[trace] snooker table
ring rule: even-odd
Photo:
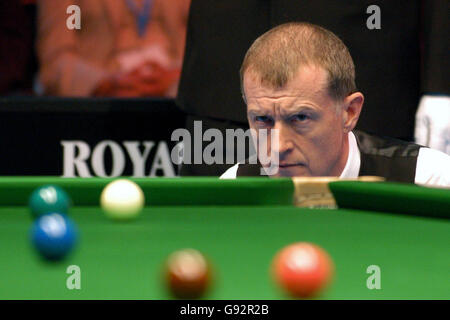
[[[326,250],[333,259],[335,266],[334,282],[318,297],[324,299],[450,299],[450,190],[429,188],[391,183],[335,182],[330,184],[339,208],[301,208],[293,205],[293,185],[291,179],[243,178],[232,180],[220,180],[216,178],[129,178],[142,186],[146,199],[146,207],[136,220],[125,222],[112,221],[106,218],[99,206],[100,192],[112,178],[6,177],[1,177],[0,183],[0,299],[171,299],[163,283],[162,271],[167,255],[176,250],[190,247],[203,251],[213,265],[214,285],[205,299],[290,299],[271,281],[269,269],[276,251],[289,244],[301,241],[313,242]],[[48,262],[40,258],[31,246],[29,235],[32,220],[27,203],[33,189],[46,184],[56,184],[68,192],[74,204],[69,213],[79,228],[79,245],[64,261]],[[81,271],[81,289],[70,290],[66,288],[68,265],[78,265]],[[366,282],[369,276],[366,269],[372,265],[380,266],[381,273],[381,289],[367,289]]]

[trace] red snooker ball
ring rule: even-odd
[[[206,293],[211,281],[211,269],[207,260],[199,251],[192,249],[185,249],[172,253],[167,260],[167,280],[169,289],[173,296],[180,299],[197,299],[202,297]]]
[[[318,246],[307,242],[300,242],[289,245],[278,252],[273,261],[272,270],[275,280],[281,288],[291,295],[296,298],[311,298],[316,296],[331,282],[334,271],[334,265],[327,252]]]

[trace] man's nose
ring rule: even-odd
[[[275,135],[272,143],[272,151],[280,155],[280,157],[288,153],[293,149],[293,145],[292,140],[290,129],[285,125],[280,123],[276,123],[273,129],[276,130],[273,134]]]

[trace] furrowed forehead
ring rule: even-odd
[[[246,95],[251,95],[246,98],[268,96],[275,98],[286,96],[297,96],[312,97],[314,96],[328,93],[328,73],[323,68],[313,65],[303,65],[298,67],[290,78],[281,87],[277,83],[266,79],[255,70],[249,69],[244,75],[244,90]]]

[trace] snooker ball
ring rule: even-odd
[[[145,200],[143,191],[137,184],[132,181],[125,179],[118,179],[108,184],[103,190],[101,194],[100,203],[103,210],[108,217],[115,220],[129,220],[135,218],[139,215],[143,208]]]
[[[210,285],[211,281],[211,268],[207,260],[202,253],[194,249],[184,249],[175,252],[170,255],[167,261],[166,273],[166,282],[167,280],[169,290],[174,297],[180,299],[198,299],[204,296]]]
[[[273,261],[272,270],[275,281],[285,292],[296,298],[312,298],[318,296],[321,291],[331,282],[334,271],[334,265],[331,259],[325,250],[314,244],[305,242],[298,242],[285,247],[278,252]]]
[[[73,221],[68,217],[63,214],[55,213],[49,213],[41,216],[33,222],[31,230],[31,240],[35,248],[42,257],[48,260],[61,260],[67,256],[74,248],[77,242],[77,230]]]
[[[34,218],[37,218],[44,214],[53,212],[57,212],[67,214],[69,209],[71,205],[71,200],[67,193],[61,188],[55,185],[45,185],[38,188],[33,191],[29,199],[29,207]]]

